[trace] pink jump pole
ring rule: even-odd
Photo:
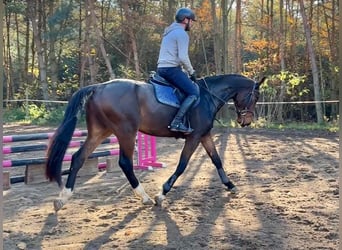
[[[148,135],[138,132],[137,144],[138,150],[137,155],[138,153],[138,165],[134,167],[141,169],[149,169],[155,167],[163,167],[162,163],[157,162],[156,142],[156,138],[153,136]]]

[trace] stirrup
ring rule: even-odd
[[[185,134],[189,134],[193,132],[193,129],[189,127],[187,127],[182,123],[178,123],[177,125],[171,124],[169,127],[170,130],[174,132],[181,132]]]

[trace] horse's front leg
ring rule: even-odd
[[[178,178],[185,170],[192,155],[195,150],[199,144],[199,140],[197,139],[191,138],[193,139],[186,139],[186,141],[183,150],[182,150],[179,162],[175,171],[164,184],[160,193],[155,196],[155,199],[156,205],[161,206],[162,202],[166,197],[166,195],[171,189]]]
[[[213,141],[210,133],[206,134],[203,138],[202,136],[201,142],[207,153],[211,159],[217,170],[222,183],[224,184],[231,193],[236,193],[237,189],[230,179],[228,177],[223,168],[221,159],[217,152],[215,145]]]

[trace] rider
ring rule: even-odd
[[[193,21],[195,21],[195,14],[190,8],[179,8],[175,15],[175,21],[165,29],[162,40],[160,49],[157,69],[157,73],[183,92],[186,96],[169,127],[171,131],[182,132],[187,134],[193,132],[192,128],[188,127],[183,123],[184,117],[199,97],[199,92],[196,82],[195,72],[193,68],[188,55],[189,43],[189,37],[186,31],[190,31],[191,26]],[[182,70],[182,67],[189,73],[190,77]]]

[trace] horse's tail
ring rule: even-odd
[[[45,168],[45,173],[47,178],[51,181],[55,180],[60,187],[62,184],[62,180],[61,176],[63,159],[68,146],[71,139],[77,123],[79,113],[83,108],[88,99],[93,93],[96,87],[95,85],[91,85],[83,88],[74,93],[66,108],[63,121],[57,129],[50,141],[49,146],[47,152],[47,158]]]

